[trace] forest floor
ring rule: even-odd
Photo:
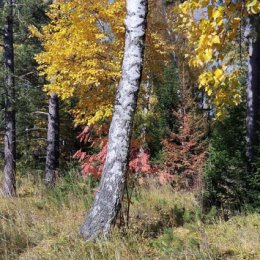
[[[93,189],[89,180],[79,177],[74,169],[64,178],[59,180],[57,186],[51,190],[46,190],[39,175],[35,172],[18,176],[18,197],[11,199],[0,198],[0,260],[65,260],[69,259],[78,260],[141,260],[145,259],[164,260],[232,260],[260,260],[260,214],[251,214],[235,216],[226,221],[216,216],[213,209],[206,217],[201,214],[200,205],[194,193],[174,192],[170,187],[151,184],[136,188],[133,194],[128,228],[114,229],[109,239],[105,241],[87,242],[82,239],[79,234],[79,227],[83,222],[85,214],[91,203],[93,196]]]

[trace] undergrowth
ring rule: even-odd
[[[217,217],[214,210],[206,217],[201,213],[200,204],[193,193],[174,192],[171,187],[151,184],[136,188],[132,195],[129,227],[121,229],[115,228],[107,241],[86,242],[79,235],[79,228],[83,221],[87,210],[91,204],[96,187],[94,181],[83,178],[73,169],[59,180],[57,186],[51,190],[47,190],[42,183],[40,174],[29,174],[18,179],[18,197],[10,199],[0,199],[0,260],[65,260],[70,259],[77,260],[81,259],[88,260],[139,260],[149,259],[168,260],[172,259],[179,260],[199,260],[203,259],[216,260],[255,260],[260,259],[260,218],[258,214],[241,215],[232,218],[226,222]]]

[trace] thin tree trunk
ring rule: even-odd
[[[250,23],[252,32],[250,41],[249,54],[249,80],[247,88],[247,156],[250,165],[252,163],[255,157],[256,153],[259,148],[260,142],[259,134],[260,128],[260,14],[250,17]]]
[[[56,94],[52,93],[49,99],[48,125],[47,142],[46,168],[45,169],[45,181],[46,185],[50,186],[54,186],[58,172],[59,162],[59,100]]]
[[[48,121],[47,144],[46,162],[45,167],[45,184],[50,187],[54,186],[58,175],[59,161],[59,129],[60,125],[59,118],[59,101],[58,97],[56,93],[52,93],[50,97],[49,98],[48,117]],[[49,2],[51,3],[55,3],[56,1],[54,0]]]
[[[150,103],[149,103],[150,101],[152,89],[152,84],[151,80],[152,81],[150,76],[147,76],[147,81],[145,87],[145,95],[144,93],[142,108],[143,106],[143,111],[146,115],[149,112],[150,108]]]
[[[99,236],[106,236],[110,230],[120,210],[121,204],[121,200],[123,195],[128,167],[129,145],[131,136],[133,120],[137,102],[137,98],[140,85],[142,71],[147,12],[148,10],[148,0],[126,0],[127,11],[126,22],[126,32],[124,58],[122,68],[122,76],[120,81],[115,103],[114,111],[109,133],[108,151],[99,189],[94,200],[94,204],[81,228],[81,233],[84,238],[88,240],[96,239]]]
[[[150,109],[150,105],[149,103],[151,95],[152,87],[150,76],[147,76],[147,81],[145,87],[145,92],[143,97],[142,110],[144,115],[147,116],[148,113]],[[146,122],[143,122],[143,124],[141,127],[141,141],[142,143],[140,147],[139,152],[140,155],[144,153],[145,152],[145,148],[147,131],[147,127]]]
[[[4,167],[3,190],[3,196],[8,197],[16,195],[16,157],[16,140],[15,136],[16,132],[15,125],[15,92],[14,69],[14,61],[13,38],[13,0],[5,0],[5,14],[6,14],[4,26],[4,57],[5,79],[5,91],[4,114],[5,133],[4,142]]]

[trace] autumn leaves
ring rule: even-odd
[[[241,101],[241,89],[239,77],[243,72],[243,68],[233,61],[239,59],[241,54],[241,38],[241,32],[246,25],[241,23],[241,18],[245,17],[253,13],[260,12],[260,3],[256,0],[249,0],[245,2],[241,1],[235,2],[228,0],[223,2],[204,0],[188,0],[174,8],[174,12],[177,16],[176,29],[176,33],[183,33],[187,39],[189,47],[185,56],[191,66],[197,68],[200,74],[198,78],[200,88],[206,92],[214,105],[216,112],[217,118],[223,118],[226,113],[226,105],[238,105]],[[240,52],[234,50],[240,50]]]

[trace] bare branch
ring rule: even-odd
[[[47,112],[39,111],[34,111],[36,112],[32,112],[32,114],[38,114],[48,116],[48,113]]]

